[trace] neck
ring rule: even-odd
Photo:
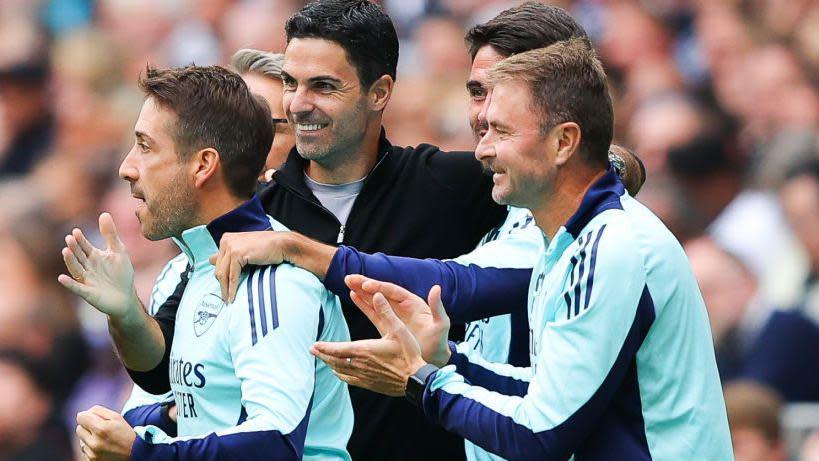
[[[314,181],[325,184],[344,184],[353,182],[361,179],[368,175],[375,165],[379,154],[378,150],[381,130],[380,117],[368,124],[361,145],[353,152],[348,155],[338,155],[338,161],[321,164],[316,161],[311,160],[306,167],[306,174]]]
[[[199,201],[200,205],[196,223],[189,227],[194,227],[198,225],[207,225],[215,219],[235,209],[247,200],[238,198],[226,190],[221,190],[202,195],[202,199]]]
[[[567,222],[578,209],[584,197],[590,186],[605,174],[605,170],[590,168],[583,165],[568,171],[559,173],[551,190],[541,198],[542,200],[534,207],[530,208],[536,223],[549,240],[553,239],[559,228]]]

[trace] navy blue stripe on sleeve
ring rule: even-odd
[[[261,335],[263,337],[267,335],[268,330],[266,310],[266,305],[264,293],[265,278],[270,276],[269,266],[267,267],[260,273],[256,282],[257,288],[257,298],[259,301],[260,313]]]
[[[166,407],[173,404],[173,400],[169,402],[161,402],[149,405],[140,406],[132,409],[123,414],[123,418],[133,427],[140,426],[147,426],[152,425],[157,427],[170,436],[175,437],[177,433],[177,426],[175,422],[170,419],[166,411]]]
[[[257,461],[262,455],[266,461],[294,461],[301,460],[304,452],[304,444],[312,402],[312,398],[304,418],[294,430],[288,434],[282,434],[278,431],[243,432],[218,436],[214,433],[201,438],[181,440],[170,443],[150,443],[137,436],[132,447],[130,460],[149,461]]]
[[[572,304],[570,295],[568,291],[564,293],[564,299],[567,305],[567,310],[566,308],[567,313],[566,320],[570,319],[571,315],[571,308]]]
[[[259,271],[256,269],[248,275],[248,280],[246,284],[246,288],[248,300],[248,305],[250,320],[252,341],[252,345],[255,345],[257,342],[257,335],[255,321],[255,308],[253,296],[252,276]]]
[[[456,371],[466,379],[472,385],[483,387],[502,394],[507,395],[525,396],[528,390],[529,382],[510,377],[497,374],[491,370],[469,361],[466,355],[458,352],[453,342],[449,342],[451,354],[448,364],[456,365]]]
[[[581,291],[581,282],[583,278],[588,244],[591,239],[590,232],[585,238],[585,242],[582,236],[578,242],[582,247],[580,252],[580,256],[578,272],[578,278],[574,288],[574,316],[578,315],[580,311]]]
[[[247,289],[248,301],[251,327],[252,345],[256,344],[260,338],[267,336],[268,332],[276,329],[279,325],[277,306],[275,278],[276,266],[258,267],[248,278]],[[259,324],[260,331],[257,331],[256,324],[255,311],[258,306],[259,312]],[[265,285],[268,285],[270,290],[270,298],[266,297],[264,291]],[[253,295],[254,291],[256,293],[255,302]],[[254,280],[253,275],[259,275]],[[268,323],[268,312],[270,316],[270,320]]]
[[[604,231],[606,227],[606,223],[600,227],[600,228],[592,248],[592,252],[590,262],[590,267],[587,284],[585,302],[584,309],[588,308],[590,304],[590,300],[593,286],[594,274],[596,264],[597,252],[600,240]]]
[[[567,319],[569,319],[571,315],[572,307],[573,303],[572,302],[571,291],[569,288],[564,294],[564,299],[567,305]],[[573,287],[575,278],[574,279],[575,270],[577,263],[577,257],[573,255],[570,261],[571,268],[570,271],[570,280],[569,287]]]
[[[591,231],[577,241],[581,247],[579,255],[580,256],[579,263],[576,255],[571,258],[572,269],[569,287],[564,294],[564,299],[567,305],[567,312],[566,319],[570,319],[574,316],[578,315],[589,307],[592,293],[598,248],[600,240],[605,229],[606,225],[602,225],[597,231],[596,239]],[[591,250],[590,256],[587,256],[588,245],[594,240]],[[575,282],[574,273],[576,269],[579,274]],[[582,297],[582,290],[585,285],[585,295]],[[584,277],[585,269],[588,265],[588,271]]]
[[[324,281],[325,286],[345,303],[350,303],[349,290],[344,283],[344,276],[351,274],[362,274],[373,279],[395,283],[425,299],[433,285],[441,285],[444,305],[453,323],[464,323],[498,315],[508,314],[527,305],[528,289],[532,268],[520,269],[481,267],[471,264],[467,266],[456,262],[391,256],[378,253],[372,255],[360,252],[352,247],[340,246],[334,255]]]
[[[279,327],[279,322],[277,308],[276,285],[276,270],[278,266],[271,266],[269,276],[269,283],[271,306],[272,327],[274,330]]]
[[[608,459],[612,453],[618,453],[618,459],[650,460],[641,410],[636,372],[636,354],[655,319],[654,303],[646,286],[639,301],[635,318],[613,365],[606,377],[591,398],[563,422],[550,429],[538,432],[516,422],[509,416],[496,412],[479,402],[458,394],[450,394],[441,389],[431,393],[428,386],[434,379],[428,379],[422,406],[427,417],[434,422],[491,452],[510,460],[565,460],[574,453],[577,459]],[[610,455],[600,457],[601,452]]]

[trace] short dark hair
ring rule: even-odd
[[[258,175],[262,169],[273,140],[273,129],[269,107],[263,99],[251,93],[239,75],[219,66],[198,67],[194,66],[166,69],[153,68],[149,66],[144,76],[140,77],[139,86],[148,98],[152,98],[162,107],[174,112],[178,119],[171,132],[177,152],[183,156],[205,148],[212,148],[219,152],[225,182],[230,190],[238,197],[250,197],[254,192]]]
[[[389,75],[395,81],[399,50],[398,36],[391,20],[378,4],[365,0],[317,0],[308,4],[288,19],[285,28],[288,43],[294,38],[317,38],[336,42],[345,50],[347,59],[356,69],[359,80],[364,89],[369,89],[373,82],[384,75]]]
[[[516,54],[497,63],[489,70],[488,77],[490,85],[509,80],[520,80],[527,83],[531,91],[534,113],[540,116],[540,131],[544,134],[559,123],[572,122],[579,124],[582,134],[579,149],[582,159],[592,165],[604,167],[608,162],[608,153],[613,135],[613,111],[611,98],[608,90],[605,71],[595,52],[586,39],[573,39],[559,42],[549,46]]]
[[[500,55],[509,56],[531,50],[548,46],[557,42],[577,38],[589,39],[586,32],[580,24],[565,10],[559,7],[536,2],[527,2],[518,6],[505,10],[494,18],[485,23],[474,26],[467,33],[465,39],[469,48],[469,52],[473,60],[480,48],[490,44]]]

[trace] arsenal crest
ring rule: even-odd
[[[218,296],[214,294],[208,294],[201,301],[194,314],[193,322],[195,334],[198,337],[205,333],[212,325],[222,309],[225,305],[224,301]]]

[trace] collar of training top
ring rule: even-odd
[[[208,230],[217,246],[225,232],[238,232],[261,231],[271,229],[270,222],[258,196],[254,194],[252,198],[242,204],[233,210],[213,220],[207,227]]]
[[[271,229],[271,225],[258,197],[254,195],[251,199],[243,203],[233,210],[215,219],[209,225],[201,225],[185,230],[179,238],[173,237],[174,241],[186,255],[194,268],[209,264],[209,257],[218,251],[218,246],[224,233],[229,232],[237,232],[260,231]]]
[[[618,176],[613,166],[609,163],[608,171],[602,177],[592,184],[584,196],[578,209],[567,222],[564,227],[576,240],[581,230],[596,216],[606,210],[611,209],[622,209],[620,201],[620,197],[625,191],[624,186],[621,180]]]

